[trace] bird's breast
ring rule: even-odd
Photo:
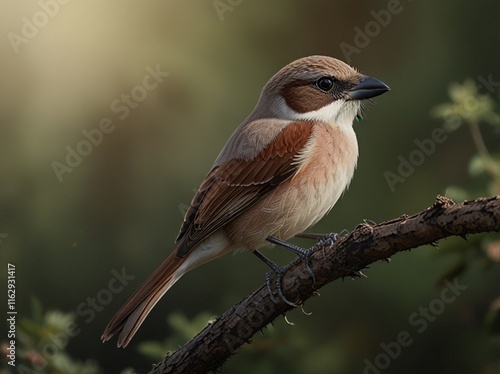
[[[294,160],[298,165],[298,170],[294,176],[284,182],[243,215],[237,218],[230,228],[230,235],[234,242],[250,249],[255,249],[266,244],[265,239],[271,235],[286,240],[305,230],[323,217],[334,205],[351,181],[356,165],[358,154],[358,148],[355,134],[352,127],[345,129],[325,124],[317,124],[314,129],[310,139],[302,151],[298,154]]]
[[[289,189],[298,193],[301,198],[302,213],[297,213],[302,231],[322,218],[334,205],[348,186],[353,176],[358,156],[358,147],[356,137],[351,126],[347,129],[329,125],[319,125],[315,126],[311,143],[304,149],[304,153],[300,155],[301,165],[295,176],[291,179]]]

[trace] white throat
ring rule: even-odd
[[[352,127],[352,124],[359,110],[360,106],[359,101],[351,101],[337,100],[317,110],[304,113],[300,113],[296,112],[289,107],[283,99],[281,105],[285,118],[293,120],[303,120],[318,121],[330,124],[334,124],[339,127],[342,128]]]

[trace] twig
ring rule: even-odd
[[[405,216],[376,225],[362,224],[349,234],[340,237],[333,246],[326,246],[312,256],[310,265],[316,279],[314,286],[303,262],[297,259],[283,278],[283,291],[287,298],[300,304],[315,294],[319,288],[337,279],[349,276],[359,276],[359,271],[376,261],[386,259],[399,252],[422,246],[453,235],[464,237],[469,234],[493,231],[500,231],[500,195],[457,204],[447,198],[438,196],[436,202],[426,210],[411,216]],[[150,374],[169,373],[205,373],[220,368],[229,357],[234,354],[239,347],[250,340],[253,335],[275,319],[293,308],[283,302],[274,303],[271,299],[266,287],[263,285],[249,296],[235,305],[178,350],[170,354],[150,371]]]

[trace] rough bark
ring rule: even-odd
[[[324,285],[337,279],[355,275],[370,264],[379,260],[384,260],[399,252],[435,242],[446,237],[457,235],[465,238],[466,235],[500,230],[500,196],[478,199],[457,204],[447,198],[438,196],[436,202],[426,210],[411,216],[405,216],[375,225],[364,223],[358,226],[353,232],[339,237],[334,245],[325,245],[311,257],[310,266],[317,280],[314,285],[303,261],[296,259],[283,278],[283,291],[287,298],[300,304],[312,296]],[[279,299],[277,303],[273,302],[265,285],[264,285],[235,305],[183,346],[168,356],[151,370],[149,374],[170,373],[205,373],[218,368],[243,344],[250,341],[251,337],[275,319],[293,308]]]

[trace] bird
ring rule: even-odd
[[[274,264],[259,252],[261,248],[276,244],[286,244],[287,240],[303,232],[327,214],[350,184],[358,160],[358,145],[353,126],[354,119],[361,118],[360,112],[363,102],[391,90],[386,84],[362,73],[342,61],[328,56],[314,55],[295,60],[282,68],[265,84],[255,107],[230,137],[195,194],[182,222],[173,250],[167,258],[135,292],[117,312],[106,327],[100,339],[105,342],[118,333],[117,347],[126,347],[152,309],[164,294],[188,271],[237,249],[245,249],[255,254],[281,276],[285,269]],[[308,252],[290,244],[290,248],[306,259]]]

